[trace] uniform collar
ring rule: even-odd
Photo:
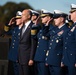
[[[65,24],[62,25],[58,27],[59,29],[63,27]]]

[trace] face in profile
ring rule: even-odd
[[[45,24],[46,24],[49,18],[48,16],[43,16],[45,17],[41,17],[42,23]]]
[[[27,22],[30,18],[30,11],[28,10],[24,10],[22,13],[22,22]]]
[[[76,17],[76,10],[75,12],[71,12],[70,15],[70,19],[73,21],[75,21]]]
[[[57,17],[59,18],[55,18],[54,21],[55,25],[57,26],[62,25],[60,24],[64,21],[62,21],[62,17]]]
[[[22,24],[22,20],[23,19],[19,18],[17,19],[16,20],[16,25],[18,25]]]

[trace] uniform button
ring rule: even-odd
[[[71,53],[70,55],[72,55]]]
[[[69,37],[70,36],[72,35],[68,33]]]
[[[52,43],[49,44],[52,45]]]
[[[14,48],[13,46],[12,48]]]
[[[37,47],[39,47],[38,45]]]
[[[68,39],[67,36],[66,39]]]
[[[67,44],[67,42],[64,43]]]
[[[41,39],[40,37],[39,39]]]
[[[51,47],[48,48],[51,49]]]
[[[17,34],[20,35],[20,33]]]
[[[42,40],[43,39],[46,37],[42,36]]]
[[[58,41],[60,40],[56,40],[56,43],[60,42]]]
[[[58,53],[57,55],[59,55]]]
[[[53,40],[54,39],[50,40],[53,41]]]
[[[67,47],[64,48],[67,49]]]
[[[14,46],[14,43],[13,44]]]
[[[39,45],[39,42],[38,43]]]
[[[45,49],[44,52],[46,51]]]
[[[15,34],[15,31],[14,32]]]
[[[15,43],[15,40],[14,41]]]
[[[47,61],[47,57],[45,60]]]

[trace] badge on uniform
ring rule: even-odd
[[[60,42],[58,41],[60,40],[56,40],[56,43]]]
[[[64,31],[63,30],[59,32],[58,31],[58,36],[61,36],[62,35]]]
[[[49,52],[48,50],[46,53],[46,56],[48,56]]]

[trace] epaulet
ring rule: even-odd
[[[4,27],[4,31],[7,31],[5,32],[9,31],[9,26],[5,25]]]

